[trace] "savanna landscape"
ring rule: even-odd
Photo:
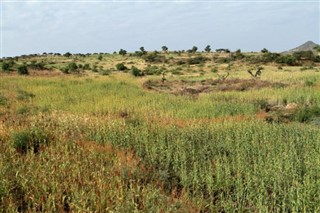
[[[275,53],[264,49],[258,52],[231,51],[227,49],[213,49],[209,46],[199,48],[195,46],[188,50],[173,51],[164,45],[156,51],[149,51],[142,47],[134,53],[122,49],[114,53],[66,54],[46,53],[2,58],[0,62],[0,212],[320,212],[320,61],[319,46],[310,42],[291,52]]]

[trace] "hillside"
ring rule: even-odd
[[[282,53],[285,54],[291,54],[295,52],[304,51],[311,51],[315,53],[317,52],[315,48],[320,46],[320,45],[315,43],[312,41],[308,41],[303,44],[299,46],[284,52]]]

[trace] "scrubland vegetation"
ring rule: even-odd
[[[265,49],[259,53],[245,53],[220,49],[213,53],[209,45],[201,53],[196,46],[187,51],[171,51],[164,45],[161,52],[148,52],[143,47],[133,54],[121,49],[119,53],[75,54],[67,53],[63,55],[49,53],[1,59],[0,90],[0,212],[310,212],[320,212],[320,95],[319,54],[305,52],[288,55],[272,53]]]

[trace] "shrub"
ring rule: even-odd
[[[159,75],[166,70],[166,69],[162,67],[160,68],[157,66],[148,66],[144,71],[145,74],[148,75]]]
[[[83,69],[86,70],[90,70],[90,65],[87,63],[83,65]]]
[[[159,55],[156,53],[151,53],[146,55],[142,58],[147,62],[152,63],[164,63],[166,60],[164,56]]]
[[[136,77],[141,76],[143,76],[143,74],[141,70],[133,66],[132,66],[131,70],[131,74]]]
[[[9,60],[11,61],[3,61],[1,66],[2,70],[3,71],[8,72],[9,70],[10,72],[15,63],[13,60]]]
[[[30,145],[30,136],[29,132],[25,131],[21,131],[23,132],[14,132],[12,136],[13,146],[16,150],[18,152],[22,154],[26,154],[28,149],[29,149]]]
[[[119,52],[119,54],[123,56],[127,54],[127,51],[123,49],[120,49]]]
[[[26,65],[21,65],[19,66],[17,72],[18,70],[18,74],[23,75],[28,75],[29,73],[28,69]]]
[[[49,142],[49,138],[47,134],[41,130],[39,129],[28,129],[20,131],[17,132],[13,132],[12,137],[13,146],[19,154],[25,154],[29,151],[28,150],[32,149],[35,154],[39,152],[39,149],[41,145],[47,145]]]
[[[73,72],[77,71],[78,67],[76,63],[74,62],[70,62],[72,63],[69,63],[67,67],[69,68],[67,69],[71,72]]]
[[[208,59],[208,58],[201,56],[196,56],[198,57],[190,58],[188,59],[187,63],[191,65],[205,63]]]
[[[314,106],[310,107],[306,107],[302,108],[299,110],[297,112],[294,116],[294,120],[298,121],[303,123],[311,121],[312,119],[320,116],[320,107],[318,106]]]
[[[7,98],[0,94],[0,105],[6,105],[8,100]]]
[[[62,68],[62,70],[60,70],[64,73],[68,74],[69,73],[76,72],[80,71],[77,69],[79,68],[77,64],[74,62],[69,63],[66,67]]]
[[[93,65],[92,71],[94,72],[98,72],[97,65]]]
[[[290,55],[285,55],[283,56],[278,57],[275,61],[278,63],[285,64],[286,64],[290,66],[293,66],[298,64],[297,61],[297,60],[294,56]]]
[[[213,67],[212,69],[211,67],[211,72],[213,73],[217,73],[218,72],[218,68],[217,67]]]
[[[258,108],[259,109],[267,109],[267,108],[269,104],[267,100],[263,99],[258,99],[254,101],[254,106]]]
[[[43,62],[31,61],[31,64],[28,65],[29,68],[37,70],[44,70],[45,68],[45,64]]]
[[[312,62],[315,58],[315,56],[313,52],[311,51],[297,51],[299,52],[294,52],[293,55],[297,60],[312,60]]]
[[[116,69],[120,71],[124,71],[128,69],[124,64],[125,63],[120,63],[116,64]]]

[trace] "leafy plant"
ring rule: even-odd
[[[13,60],[5,61],[5,59],[2,63],[1,67],[2,69],[2,71],[6,72],[11,71],[15,63]]]
[[[12,138],[13,146],[16,150],[17,152],[21,154],[25,154],[32,148],[34,154],[38,153],[41,145],[46,145],[49,143],[49,139],[48,135],[41,130],[37,129],[24,129],[26,130],[17,131],[12,133]]]
[[[143,76],[143,74],[141,70],[134,66],[132,66],[131,70],[131,74],[136,77],[141,76]]]
[[[23,75],[28,75],[29,73],[28,69],[26,65],[21,65],[19,66],[17,72],[18,70],[18,74]]]
[[[124,71],[128,69],[124,64],[125,63],[120,63],[116,64],[116,69],[120,71]]]

